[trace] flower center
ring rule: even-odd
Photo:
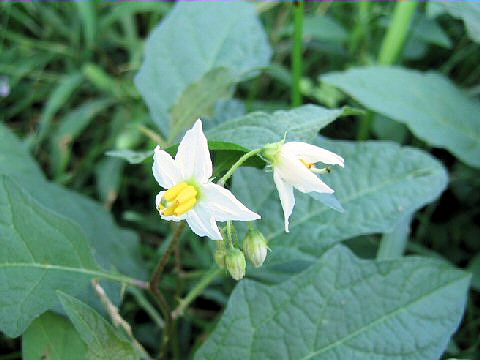
[[[179,216],[187,212],[193,208],[197,202],[198,198],[198,192],[195,186],[187,184],[186,182],[182,182],[175,185],[166,191],[162,198],[160,203],[158,207],[158,211],[165,216],[173,216],[171,215]]]

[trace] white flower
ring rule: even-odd
[[[285,222],[285,231],[289,232],[289,218],[292,212],[295,202],[293,187],[304,193],[312,192],[327,193],[333,193],[333,190],[314,174],[328,171],[325,169],[317,169],[314,163],[321,162],[327,164],[344,166],[344,159],[338,155],[323,148],[302,142],[281,142],[274,144],[268,145],[265,149],[264,155],[271,161],[273,168],[273,176],[275,184],[277,188],[283,209]]]
[[[212,165],[207,140],[202,130],[202,121],[198,119],[192,129],[188,130],[179,145],[178,150],[174,160],[168,153],[157,146],[154,152],[153,174],[159,185],[168,190],[162,191],[156,196],[156,206],[163,220],[175,221],[186,220],[193,232],[200,236],[206,236],[215,240],[221,240],[222,237],[215,221],[235,220],[240,221],[250,221],[260,219],[259,215],[245,207],[230,191],[208,180],[212,175]]]

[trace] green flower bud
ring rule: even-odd
[[[255,267],[260,267],[263,263],[266,257],[268,248],[266,239],[261,232],[255,229],[250,229],[247,234],[243,242],[243,249],[246,255],[251,262]]]
[[[215,260],[219,267],[223,269],[225,268],[225,255],[226,257],[225,241],[223,240],[219,240],[221,241],[216,241],[217,248],[214,255]]]
[[[242,251],[236,248],[228,250],[225,257],[225,265],[228,271],[234,280],[238,280],[242,279],[245,275],[246,263],[244,255]]]

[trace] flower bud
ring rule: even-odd
[[[225,265],[228,271],[234,280],[238,280],[242,279],[245,275],[246,263],[244,255],[242,251],[236,248],[228,250],[225,257]]]
[[[225,268],[225,258],[226,254],[225,245],[225,241],[223,240],[218,240],[220,241],[216,241],[217,248],[216,249],[214,256],[216,262],[219,267],[223,269]]]
[[[260,267],[263,263],[266,257],[268,248],[266,239],[261,232],[255,229],[250,229],[247,234],[243,242],[243,249],[246,255],[251,262],[255,267]]]

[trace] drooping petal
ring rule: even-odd
[[[157,146],[154,151],[154,162],[152,168],[153,174],[157,182],[164,188],[168,188],[174,185],[182,180],[182,175],[174,160],[172,158],[166,151],[162,150]]]
[[[187,215],[188,214],[183,214],[180,216],[166,216],[162,214],[160,214],[161,218],[164,220],[171,221],[175,221],[175,222],[186,219]],[[156,196],[156,209],[158,210],[161,200],[166,191],[160,191]]]
[[[295,203],[295,199],[292,185],[289,184],[283,181],[278,171],[274,170],[273,176],[275,184],[279,193],[279,195],[284,214],[285,231],[289,233],[289,218],[292,213]]]
[[[334,191],[314,174],[293,155],[284,151],[283,148],[280,154],[278,163],[275,165],[275,169],[283,180],[296,188],[300,191],[306,193],[310,192],[333,193]]]
[[[208,147],[208,142],[202,130],[202,123],[200,119],[198,119],[192,128],[186,132],[178,147],[178,151],[175,158],[175,162],[182,172],[184,179],[194,178],[198,181],[204,183],[212,176],[212,164]]]
[[[206,236],[213,240],[222,240],[222,237],[218,228],[216,224],[215,219],[213,215],[209,213],[208,209],[204,208],[199,204],[193,209],[186,213],[186,220],[193,232],[200,236]]]
[[[250,210],[246,207],[228,190],[214,183],[208,183],[202,187],[202,206],[208,209],[217,221],[225,221],[229,220],[244,221],[250,221],[260,219],[260,215]]]
[[[288,142],[283,145],[282,150],[291,154],[292,154],[308,163],[315,163],[320,161],[325,164],[338,165],[344,168],[344,159],[340,156],[330,151],[317,146],[313,145],[303,142]]]

